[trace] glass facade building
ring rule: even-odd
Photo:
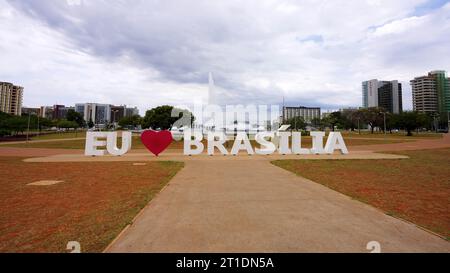
[[[363,108],[367,108],[378,107],[382,108],[391,113],[397,114],[403,112],[403,95],[402,84],[395,80],[393,81],[381,81],[374,79],[375,80],[366,81],[362,83],[362,96],[363,100],[362,102]]]

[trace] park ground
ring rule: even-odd
[[[138,213],[170,180],[183,167],[183,163],[175,162],[148,162],[136,165],[131,162],[60,163],[25,163],[22,159],[54,154],[80,152],[84,147],[84,140],[77,135],[62,135],[41,137],[28,143],[0,144],[0,252],[65,252],[67,241],[83,241],[83,252],[100,252],[131,222]],[[426,150],[434,147],[413,146],[414,144],[431,140],[440,140],[443,135],[425,134],[408,137],[399,134],[389,135],[375,134],[377,135],[351,133],[344,136],[351,150],[366,149],[371,147],[380,152],[384,146],[396,145],[410,151],[395,151],[396,154],[407,155],[411,159],[397,160],[358,160],[340,161],[286,160],[273,162],[273,164],[382,210],[387,214],[407,220],[436,233],[448,239],[450,235],[450,168],[450,148],[443,148]],[[29,183],[42,180],[56,180],[65,182],[50,187],[28,186]],[[133,149],[139,150],[143,148],[135,136]],[[181,150],[180,143],[174,143],[170,149]]]
[[[50,163],[46,164],[32,163],[25,164],[20,157],[0,157],[0,252],[64,252],[68,241],[78,241],[83,242],[83,252],[100,252],[119,234],[121,230],[131,222],[136,215],[167,183],[182,167],[184,163],[168,162],[158,162],[148,163],[144,166],[134,166],[130,163]],[[33,186],[27,185],[33,182],[46,180],[65,181],[60,184],[52,186]]]

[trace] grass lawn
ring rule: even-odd
[[[25,142],[17,144],[5,144],[0,147],[30,148],[37,148],[60,149],[85,149],[85,139],[75,140],[65,140],[61,139],[61,141],[41,142],[31,142],[27,143]],[[376,139],[371,138],[367,139],[359,138],[356,139],[348,138],[346,140],[344,136],[345,141],[348,146],[358,146],[362,145],[383,144],[387,144],[402,143],[410,141],[414,141],[418,139],[407,138],[407,137],[395,139],[382,139],[384,138]],[[141,141],[139,136],[133,136],[132,145],[132,150],[141,149],[145,149],[145,148]],[[183,141],[176,142],[174,141],[168,149],[183,149]],[[311,147],[311,137],[303,137],[303,146],[309,148]],[[234,142],[229,141],[227,146],[230,150]],[[253,147],[257,146],[255,142],[252,140]],[[120,146],[121,141],[119,137],[118,142]],[[206,148],[206,141],[202,141],[205,145]]]
[[[46,140],[61,139],[80,138],[84,138],[86,137],[86,133],[85,131],[81,131],[79,132],[61,132],[57,133],[45,134],[33,137],[32,140]]]
[[[428,132],[413,133],[413,136],[407,136],[405,132],[389,133],[385,135],[384,133],[380,132],[374,132],[376,133],[372,134],[369,132],[361,132],[361,134],[360,135],[357,131],[353,132],[349,131],[345,131],[341,133],[344,137],[367,138],[389,138],[410,139],[431,139],[435,138],[438,139],[443,137],[443,134],[432,133]]]
[[[0,252],[66,252],[66,246],[69,241],[77,241],[81,243],[83,252],[102,252],[121,231],[137,214],[168,182],[183,166],[183,163],[173,162],[155,162],[149,163],[145,166],[133,166],[131,162],[83,163],[23,163],[21,158],[10,158],[0,157]],[[27,184],[41,180],[61,180],[66,182],[51,186],[28,186]]]
[[[75,140],[71,139],[67,140],[61,139],[62,140],[55,139],[55,141],[52,139],[47,139],[52,141],[46,142],[34,142],[32,141],[28,143],[25,142],[16,144],[3,144],[1,147],[27,148],[36,148],[59,149],[80,149],[85,150],[85,139],[77,139]],[[136,136],[133,136],[132,145],[132,149],[145,149],[144,145],[140,142],[140,137]],[[121,138],[117,139],[120,146],[121,141]],[[42,138],[38,140],[43,140]]]
[[[272,162],[276,165],[342,193],[378,208],[390,215],[402,218],[417,224],[450,239],[450,149],[439,149],[437,150],[396,152],[395,154],[407,155],[412,159],[398,160],[362,160],[328,161],[311,161],[289,160]]]

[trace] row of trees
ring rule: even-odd
[[[182,118],[188,118],[183,120],[181,126],[185,126],[191,124],[195,119],[189,111],[175,108],[172,106],[165,105],[163,106],[157,107],[147,111],[144,117],[142,118],[138,116],[126,117],[119,121],[119,126],[123,128],[133,127],[134,128],[140,126],[143,128],[148,128],[158,130],[168,130],[172,129],[176,122]],[[176,113],[175,117],[172,116],[173,113]],[[189,120],[189,116],[191,117]]]
[[[65,119],[57,120],[52,120],[44,118],[39,117],[35,115],[29,115],[15,116],[0,112],[0,137],[11,135],[17,135],[22,134],[29,129],[32,131],[41,131],[48,128],[71,129],[76,129],[85,127],[86,123],[81,115],[73,110],[69,110]]]
[[[29,129],[32,131],[40,131],[49,128],[68,129],[89,128],[93,128],[94,124],[92,120],[86,122],[81,114],[73,110],[69,110],[65,118],[58,120],[52,120],[44,118],[40,118],[35,115],[12,116],[5,113],[0,112],[0,136],[11,135],[17,135],[22,134]],[[185,110],[175,109],[174,107],[165,105],[147,111],[145,117],[136,116],[126,117],[122,118],[117,124],[122,128],[129,129],[140,128],[138,127],[165,130],[170,130],[181,117],[186,117],[189,112]],[[179,113],[179,117],[172,117],[173,110]],[[107,124],[105,129],[109,129],[113,128],[113,124]],[[193,116],[190,121],[185,121],[185,125],[194,121]]]
[[[437,125],[434,123],[435,117],[426,114],[410,111],[403,112],[399,114],[388,113],[383,108],[367,108],[369,109],[347,110],[330,113],[330,114],[323,118],[316,118],[311,121],[311,126],[322,130],[329,127],[333,132],[336,128],[355,131],[370,127],[372,135],[377,127],[384,132],[385,130],[391,133],[394,130],[403,130],[407,132],[408,136],[412,135],[413,131],[420,129],[432,130]],[[288,120],[287,123],[295,130],[305,130],[308,124],[300,117],[299,117]]]
[[[425,129],[430,130],[436,127],[435,121],[435,117],[415,112],[404,112],[400,114],[394,114],[388,113],[381,108],[367,108],[369,109],[347,110],[332,113],[323,118],[317,118],[312,120],[309,125],[317,129],[323,130],[327,127],[334,131],[335,128],[347,130],[360,130],[364,128],[370,128],[372,133],[378,128],[383,131],[386,130],[390,132],[397,129],[406,131],[408,135],[412,135],[412,132],[417,129]],[[81,114],[69,109],[65,119],[59,120],[50,120],[32,115],[30,116],[26,115],[21,117],[13,116],[0,112],[0,136],[9,135],[16,135],[22,133],[27,130],[29,125],[30,130],[41,130],[47,128],[73,129],[94,127],[94,123],[91,121],[86,122]],[[185,110],[177,109],[171,106],[164,105],[147,111],[143,119],[139,116],[125,117],[120,120],[118,124],[121,128],[147,128],[159,130],[170,130],[181,117],[185,118],[180,126],[185,126],[193,123],[195,119],[192,114]],[[297,117],[284,122],[291,125],[292,130],[305,130],[308,125],[303,118]],[[178,117],[171,117],[174,110],[178,115]]]

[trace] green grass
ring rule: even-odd
[[[47,134],[44,133],[44,134],[30,138],[33,140],[46,140],[61,139],[80,138],[85,138],[86,136],[86,132],[82,131],[76,133],[74,132],[63,132]]]
[[[392,134],[389,133],[385,135],[384,133],[380,132],[376,132],[373,134],[370,133],[365,131],[360,134],[356,131],[354,132],[344,131],[342,133],[344,137],[369,138],[389,138],[410,139],[416,139],[429,138],[434,139],[432,138],[438,139],[443,137],[443,134],[432,133],[426,132],[417,133],[413,133],[413,136],[407,136],[405,132],[392,133]]]

